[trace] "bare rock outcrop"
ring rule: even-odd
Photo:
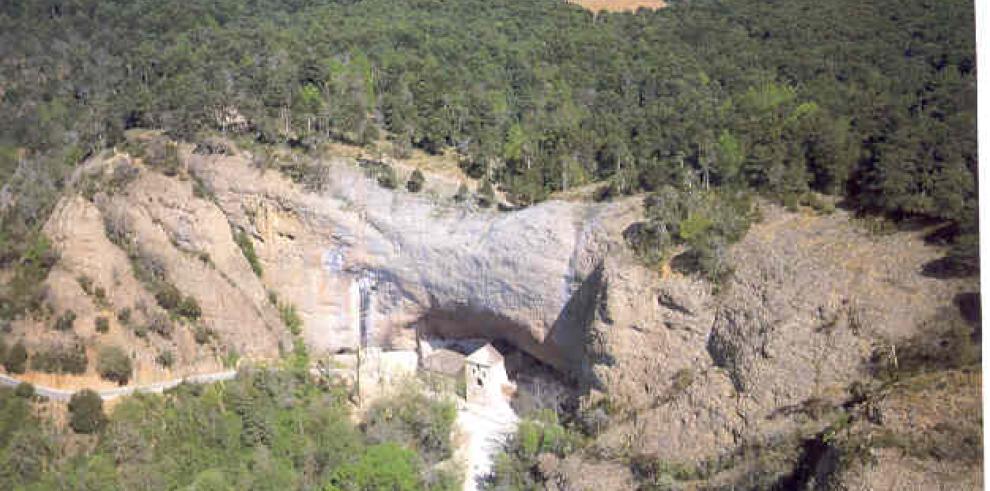
[[[939,280],[922,275],[923,265],[941,255],[940,249],[924,244],[923,232],[903,232],[889,237],[873,236],[854,224],[845,211],[823,216],[787,212],[777,206],[763,204],[763,219],[729,252],[736,272],[712,294],[710,285],[675,273],[663,276],[635,265],[622,249],[612,250],[604,262],[605,290],[598,314],[591,328],[589,352],[601,351],[593,370],[601,384],[601,392],[591,394],[587,406],[610,408],[613,422],[597,443],[617,455],[630,448],[668,462],[696,463],[725,456],[741,445],[789,435],[804,425],[803,431],[818,431],[797,409],[817,401],[826,406],[846,400],[850,383],[868,378],[866,365],[873,351],[917,333],[922,320],[933,316],[939,307],[951,304],[954,294],[974,287],[971,280]]]
[[[265,283],[299,308],[306,323],[305,336],[311,347],[321,351],[355,348],[362,342],[389,347],[411,347],[415,342],[413,324],[422,332],[459,337],[503,338],[565,371],[584,370],[585,331],[594,303],[586,301],[597,296],[596,269],[605,253],[613,217],[630,208],[631,204],[595,205],[549,202],[511,213],[470,209],[451,200],[382,189],[353,165],[342,161],[326,162],[331,178],[321,193],[305,192],[276,172],[252,168],[244,157],[212,157],[192,158],[191,167],[212,188],[221,207],[234,224],[251,234],[263,266]]]

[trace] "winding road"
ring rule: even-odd
[[[119,387],[110,389],[95,390],[103,400],[108,400],[138,392],[149,393],[161,393],[166,390],[177,386],[183,383],[204,384],[234,379],[238,373],[235,369],[226,371],[195,375],[164,381],[141,385]],[[35,385],[35,393],[40,396],[46,397],[52,400],[61,401],[68,401],[76,391]],[[0,374],[0,387],[15,387],[22,382],[11,376]]]

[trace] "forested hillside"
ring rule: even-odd
[[[965,234],[976,230],[975,64],[972,3],[966,0],[842,0],[828,1],[696,0],[673,3],[663,10],[596,15],[560,1],[478,0],[228,0],[224,1],[11,0],[0,6],[1,179],[9,179],[20,161],[19,181],[32,182],[32,192],[21,190],[14,221],[31,223],[44,214],[45,193],[58,188],[59,168],[97,148],[117,143],[126,127],[159,127],[186,139],[204,130],[245,131],[263,141],[309,145],[324,138],[366,144],[388,136],[399,150],[414,146],[433,152],[456,147],[469,174],[492,180],[521,205],[546,198],[550,192],[593,182],[608,183],[601,196],[664,188],[724,188],[752,190],[786,201],[812,190],[844,196],[850,205],[863,211],[950,220]]]

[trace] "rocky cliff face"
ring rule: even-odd
[[[357,348],[363,334],[369,344],[408,348],[415,344],[413,325],[426,333],[459,337],[503,338],[564,371],[585,371],[585,333],[600,283],[599,266],[615,233],[615,218],[636,207],[629,203],[602,205],[551,202],[510,213],[473,209],[444,197],[383,189],[346,161],[327,161],[330,177],[326,188],[318,193],[306,193],[276,172],[252,168],[244,157],[192,157],[190,167],[214,190],[220,207],[235,226],[246,230],[253,238],[263,266],[265,283],[299,308],[305,321],[305,340],[318,351]]]

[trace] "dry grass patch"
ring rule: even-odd
[[[667,4],[662,0],[568,0],[571,2],[594,12],[634,12],[642,8],[654,10],[664,8]]]

